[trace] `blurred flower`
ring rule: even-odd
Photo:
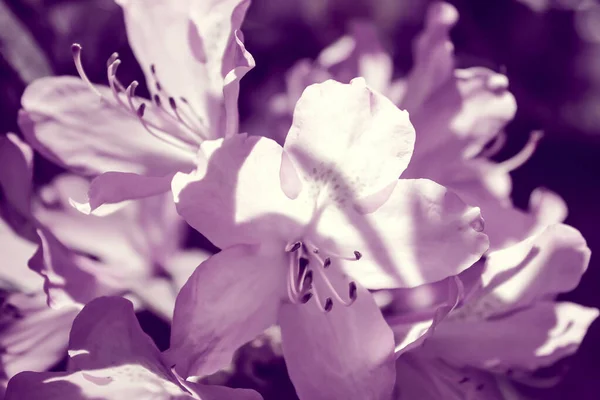
[[[191,174],[179,173],[172,182],[178,212],[223,251],[199,266],[178,296],[173,324],[171,347],[167,354],[183,376],[209,374],[229,363],[234,350],[277,322],[281,326],[284,355],[290,376],[300,397],[314,399],[345,398],[382,398],[391,394],[394,373],[391,356],[394,346],[391,334],[369,292],[363,288],[413,286],[459,273],[480,258],[488,246],[478,209],[469,207],[442,187],[428,180],[397,180],[410,161],[415,133],[405,114],[382,95],[367,88],[362,78],[345,85],[331,80],[308,88],[297,103],[292,126],[283,148],[270,139],[241,136],[224,140],[218,148],[211,141],[202,144],[200,156],[208,159],[204,167]],[[359,279],[349,283],[346,274]],[[439,258],[444,257],[444,267],[440,267]],[[213,353],[207,357],[207,345]]]
[[[82,79],[67,76],[44,78],[36,81],[28,87],[23,96],[19,124],[25,136],[34,148],[50,159],[77,172],[93,176],[100,174],[91,184],[88,204],[78,204],[80,210],[89,214],[105,203],[117,203],[130,199],[141,198],[168,191],[171,178],[175,172],[192,170],[199,144],[204,140],[233,135],[238,131],[237,99],[240,79],[254,64],[251,55],[245,51],[239,29],[249,4],[248,0],[193,2],[188,1],[147,3],[137,0],[120,0],[119,4],[124,8],[129,41],[146,75],[147,85],[152,95],[150,101],[135,96],[137,80],[126,87],[115,77],[120,61],[116,52],[109,58],[107,70],[109,87],[91,84],[81,65],[81,46],[73,45],[75,62]]]
[[[132,304],[127,300],[117,297],[101,297],[89,303],[74,320],[69,341],[69,372],[48,372],[44,373],[24,372],[17,375],[9,382],[5,399],[39,399],[47,400],[92,398],[112,400],[122,398],[167,400],[172,399],[233,400],[237,399],[258,400],[262,397],[252,390],[208,386],[182,380],[166,365],[162,362],[160,353],[151,339],[143,332],[136,319]]]
[[[171,199],[164,196],[147,199],[127,206],[105,218],[83,215],[68,205],[68,196],[78,189],[81,194],[88,185],[84,179],[69,175],[60,176],[38,193],[31,194],[32,150],[13,133],[0,138],[0,183],[7,202],[1,205],[4,219],[0,218],[0,246],[7,256],[0,270],[1,287],[5,294],[2,323],[0,327],[0,345],[3,349],[0,359],[7,378],[23,370],[45,370],[64,357],[70,323],[80,308],[87,302],[102,294],[124,294],[135,298],[167,320],[171,318],[176,294],[197,265],[209,255],[197,250],[181,250],[183,220],[177,215]]]
[[[398,363],[398,386],[402,398],[438,398],[443,393],[456,393],[456,398],[491,399],[488,385],[496,385],[494,375],[501,375],[519,381],[527,382],[532,371],[552,364],[562,358],[575,353],[590,325],[600,315],[598,310],[569,302],[555,301],[557,294],[575,289],[589,263],[590,251],[580,233],[567,225],[555,224],[517,244],[489,253],[485,263],[462,274],[461,278],[467,287],[466,296],[455,309],[428,334],[422,346],[400,356]],[[413,313],[426,317],[437,310],[435,295],[429,302],[421,302],[423,296],[414,291],[401,294],[402,306],[413,303]],[[406,309],[388,319],[393,329],[403,333],[406,329],[405,322],[408,313]],[[415,374],[422,380],[427,376],[434,376],[434,381],[442,381],[443,385],[425,386],[415,383]],[[420,288],[421,291],[436,291],[434,286]],[[438,397],[424,396],[432,390],[436,391]],[[408,386],[403,393],[403,385]]]

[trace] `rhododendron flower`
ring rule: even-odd
[[[101,174],[91,185],[88,204],[78,205],[82,211],[89,213],[103,204],[144,197],[168,191],[170,179],[176,171],[192,171],[199,144],[204,140],[237,134],[239,80],[254,64],[251,55],[245,51],[239,29],[250,0],[204,1],[161,1],[119,0],[124,11],[129,40],[135,54],[144,71],[151,101],[135,96],[136,80],[126,87],[115,76],[120,62],[116,53],[109,58],[107,71],[109,86],[94,85],[87,79],[81,63],[81,46],[73,45],[75,62],[82,79],[64,76],[43,78],[30,85],[24,93],[19,121],[22,131],[34,148],[50,159],[77,172],[93,176]]]
[[[89,303],[74,320],[69,339],[69,372],[23,372],[15,376],[8,384],[5,399],[58,400],[103,399],[107,400],[128,398],[165,400],[176,399],[228,400],[259,400],[262,396],[251,390],[210,386],[183,381],[166,365],[161,361],[160,353],[150,337],[143,332],[135,316],[131,302],[120,297],[101,297]]]
[[[515,245],[490,253],[482,267],[480,279],[473,279],[473,270],[465,271],[461,277],[470,288],[461,303],[429,333],[423,345],[402,355],[398,361],[398,386],[402,393],[402,382],[415,382],[404,398],[437,398],[424,395],[433,388],[416,384],[415,375],[430,376],[445,382],[444,386],[436,388],[439,397],[443,392],[445,398],[495,398],[485,396],[486,380],[494,381],[489,372],[527,383],[530,371],[548,366],[576,351],[590,325],[599,315],[599,310],[568,302],[555,301],[557,294],[575,289],[588,265],[590,251],[580,233],[567,225],[555,224]],[[432,292],[428,302],[422,300],[428,297],[407,292],[402,296],[404,305],[412,298],[414,310],[421,316],[427,316],[429,310],[436,309],[435,287],[423,288]],[[404,314],[388,318],[393,329],[402,332],[406,330]],[[447,393],[456,393],[455,397],[448,397]],[[488,376],[481,374],[487,370]]]
[[[416,132],[416,141],[412,159],[403,176],[407,178],[428,178],[451,189],[467,203],[481,208],[492,250],[521,241],[551,223],[562,222],[566,215],[566,207],[560,198],[547,190],[539,189],[532,196],[530,213],[524,213],[514,208],[510,199],[512,186],[509,172],[526,162],[534,151],[541,136],[539,132],[533,133],[530,140],[520,153],[501,163],[492,162],[487,159],[502,147],[504,140],[502,129],[514,116],[516,111],[515,99],[508,90],[508,79],[503,75],[482,67],[459,69],[455,67],[453,47],[448,34],[458,19],[457,10],[449,3],[435,2],[429,7],[423,32],[415,39],[413,68],[406,77],[392,81],[393,65],[391,57],[379,42],[375,27],[367,22],[355,22],[350,25],[350,34],[343,37],[322,51],[315,61],[303,60],[291,68],[286,77],[286,92],[272,96],[268,113],[258,109],[248,130],[257,134],[267,135],[283,143],[295,103],[306,86],[329,79],[347,82],[357,76],[364,77],[369,86],[383,93],[399,107],[408,111]]]
[[[177,209],[187,222],[224,250],[200,265],[180,292],[176,304],[169,358],[183,376],[211,374],[228,363],[234,350],[273,324],[280,324],[287,367],[300,398],[314,399],[383,399],[390,395],[394,380],[392,335],[367,288],[413,286],[455,275],[479,259],[488,246],[478,209],[466,206],[459,198],[436,183],[426,180],[397,180],[410,160],[415,134],[406,114],[359,79],[347,84],[330,81],[307,88],[296,107],[294,121],[283,147],[267,138],[241,136],[223,141],[219,146],[205,141],[199,154],[208,160],[195,173],[176,175],[172,183]],[[358,280],[350,281],[346,273]]]

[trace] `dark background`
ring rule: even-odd
[[[517,0],[450,0],[459,9],[460,19],[452,34],[459,66],[481,65],[506,72],[518,104],[518,115],[509,125],[507,146],[498,156],[499,160],[510,157],[523,146],[532,130],[542,129],[545,135],[534,156],[522,167],[513,173],[513,197],[517,206],[526,207],[530,192],[536,187],[544,186],[560,194],[570,207],[567,223],[579,229],[587,239],[593,254],[589,268],[580,286],[562,297],[589,306],[600,307],[600,262],[594,253],[600,254],[599,214],[600,172],[600,6],[595,1],[575,0],[527,0],[538,5],[536,10]],[[20,96],[29,81],[45,75],[76,74],[69,46],[74,42],[82,43],[84,64],[91,81],[106,83],[106,59],[116,50],[121,56],[120,76],[124,82],[143,77],[127,43],[121,10],[112,0],[0,0],[0,132],[17,131],[16,118]],[[416,0],[300,0],[296,1],[254,0],[243,28],[247,47],[255,57],[258,66],[242,80],[240,106],[242,121],[258,105],[257,96],[267,81],[282,80],[284,72],[298,59],[316,56],[321,49],[343,34],[347,21],[357,17],[373,19],[380,27],[383,41],[394,58],[397,76],[401,75],[411,67],[411,41],[422,28],[424,13],[429,2]],[[541,398],[599,399],[600,386],[600,322],[596,321],[592,326],[578,354],[570,360],[570,368],[560,386],[537,396]],[[141,319],[146,329],[153,330],[161,347],[166,347],[167,329],[145,314]],[[45,182],[61,170],[43,160],[36,160],[36,181]]]

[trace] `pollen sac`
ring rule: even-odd
[[[140,118],[144,116],[146,106],[145,103],[142,103],[137,110],[137,114]]]
[[[311,286],[313,281],[313,272],[309,270],[306,275],[303,282],[303,289],[305,290],[310,289]]]
[[[333,306],[333,300],[331,298],[327,298],[325,302],[324,309],[325,312],[330,312],[332,310]]]
[[[302,244],[301,242],[296,242],[288,249],[285,250],[288,252],[295,252],[301,248]]]
[[[356,300],[357,296],[357,287],[355,282],[350,282],[349,285],[349,297],[352,301]]]
[[[301,297],[300,301],[302,304],[306,304],[312,297],[313,296],[310,292],[305,294]]]
[[[354,255],[356,259],[356,260],[360,260],[362,258],[362,254],[358,251],[354,251]]]
[[[331,264],[331,260],[330,258],[326,258],[324,261],[324,265],[323,266],[324,268],[328,268]]]

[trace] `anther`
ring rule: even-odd
[[[349,285],[349,298],[353,301],[355,301],[357,297],[357,287],[355,282],[350,282]]]
[[[323,308],[325,312],[329,312],[332,310],[333,306],[333,301],[332,299],[328,297],[325,302],[324,308]]]
[[[169,99],[168,99],[170,107],[174,110],[178,108],[177,107],[175,99],[173,97],[169,97]]]
[[[309,290],[311,287],[313,280],[313,274],[312,270],[309,270],[304,277],[302,285],[301,290]]]
[[[328,268],[331,264],[331,260],[329,257],[325,259],[324,262],[323,266],[324,268]]]
[[[108,59],[106,64],[108,69],[119,57],[119,55],[117,52],[113,52],[109,58]]]
[[[305,270],[309,264],[309,259],[304,257],[300,257],[298,261],[299,265],[299,276],[301,276],[303,275]]]
[[[464,377],[457,383],[462,384],[463,384],[469,381],[469,378],[468,377]]]
[[[145,103],[143,103],[138,107],[137,112],[138,117],[142,118],[144,115],[145,109],[146,107]]]
[[[157,94],[156,93],[153,97],[153,98],[155,102],[158,107],[161,107],[161,100],[159,95]]]
[[[484,384],[480,383],[482,384],[477,385],[476,390],[477,391],[482,391],[484,387]]]
[[[302,242],[298,241],[288,246],[285,250],[287,252],[294,252],[298,250],[302,246]]]
[[[154,76],[156,73],[156,69],[155,64],[151,64],[150,67],[151,72]]]
[[[302,304],[306,304],[313,296],[312,293],[308,292],[301,297],[300,301]]]
[[[355,251],[353,252],[356,259],[356,260],[360,260],[362,258],[362,254],[358,251]]]

